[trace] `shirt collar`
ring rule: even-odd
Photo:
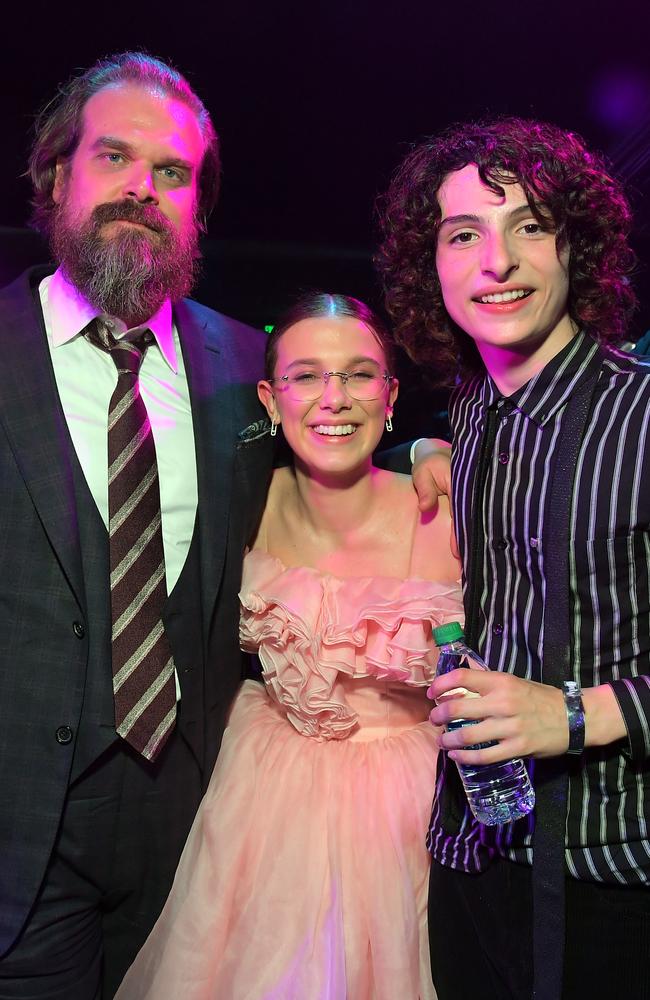
[[[123,321],[99,312],[65,276],[60,267],[54,274],[45,278],[40,287],[42,293],[46,301],[52,337],[52,344],[55,349],[81,335],[91,320],[99,316],[104,320],[117,340],[135,334],[146,329],[151,330],[166,362],[175,375],[178,371],[178,362],[176,346],[174,338],[171,303],[168,298],[149,320],[135,328],[128,329]]]
[[[594,339],[583,332],[578,332],[572,339],[540,372],[511,395],[505,398],[505,405],[509,411],[519,410],[541,427],[553,417],[557,410],[565,404],[581,380],[591,358],[598,348]],[[502,397],[489,374],[483,386],[483,403],[487,408],[499,401]]]

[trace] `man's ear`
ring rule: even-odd
[[[279,424],[281,421],[278,411],[275,398],[271,384],[266,380],[259,380],[257,387],[258,397],[265,408],[270,418],[275,424]]]
[[[59,204],[63,196],[67,176],[68,162],[58,157],[55,168],[55,177],[52,192],[52,200],[57,204]]]

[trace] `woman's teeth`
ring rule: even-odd
[[[312,428],[316,433],[327,436],[339,436],[350,435],[354,433],[356,429],[356,425],[348,424],[346,425],[316,425]]]
[[[500,293],[489,294],[481,296],[479,300],[482,303],[497,303],[508,302],[525,297],[531,294],[531,290],[518,289],[518,290],[507,291]]]

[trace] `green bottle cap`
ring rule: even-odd
[[[464,638],[463,630],[459,622],[451,622],[434,628],[432,633],[434,641],[438,646]]]

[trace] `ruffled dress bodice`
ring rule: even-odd
[[[282,707],[292,725],[303,735],[319,740],[361,738],[366,726],[382,729],[380,698],[386,710],[386,729],[400,728],[426,718],[428,704],[422,694],[434,678],[437,655],[432,638],[432,627],[459,619],[462,598],[459,585],[451,586],[416,578],[366,577],[340,578],[306,567],[287,567],[264,551],[252,550],[245,558],[241,592],[240,643],[244,649],[258,653],[264,681],[271,698]]]

